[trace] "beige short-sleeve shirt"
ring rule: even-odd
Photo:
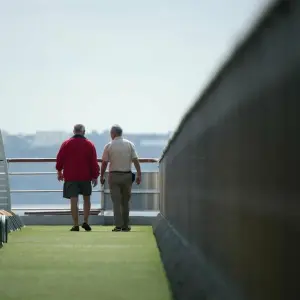
[[[131,171],[132,160],[138,157],[133,143],[121,137],[117,137],[105,146],[103,151],[102,160],[109,162],[109,171],[117,171],[124,172]]]

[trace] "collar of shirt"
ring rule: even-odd
[[[73,138],[81,138],[86,139],[85,136],[78,134],[76,134],[71,137]]]

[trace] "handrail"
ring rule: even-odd
[[[52,162],[56,162],[56,158],[8,158],[6,159],[7,163],[25,163],[29,162],[31,163]],[[140,158],[139,161],[141,163],[158,163],[158,159],[152,158]],[[100,158],[97,159],[98,162],[102,162],[102,159]]]
[[[146,188],[133,188],[131,192],[133,196],[134,195],[144,197],[145,194],[151,196],[143,206],[144,207],[142,210],[156,211],[157,199],[155,195],[159,195],[160,191],[155,186],[151,187],[146,183]],[[23,163],[55,163],[57,158],[7,158],[6,160],[8,165],[12,166],[12,164]],[[54,194],[63,192],[62,188],[50,189],[10,189],[10,193],[15,195],[18,194],[41,194],[50,193]],[[103,213],[107,208],[106,202],[108,198],[106,197],[110,194],[110,190],[105,187],[99,184],[92,192],[99,195],[100,208]],[[8,175],[11,179],[12,176],[38,176],[42,175],[44,176],[49,175],[53,176],[57,173],[53,171],[44,172],[38,171],[31,171],[12,172],[8,170]],[[158,163],[158,159],[152,158],[139,158],[140,163]],[[38,208],[32,209],[32,207],[23,210],[30,211],[35,210]],[[154,173],[153,171],[145,171],[144,173]],[[98,158],[97,160],[101,163],[102,159]],[[158,169],[154,172],[158,174]],[[46,210],[43,207],[42,211]],[[144,198],[140,198],[144,201]],[[20,209],[15,207],[14,207],[16,209]]]
[[[22,163],[55,163],[57,158],[7,158],[6,160],[9,166],[9,163],[13,164]],[[49,189],[10,189],[10,194],[36,194],[43,193],[41,194],[50,193],[61,193],[64,191],[58,188],[54,189]],[[93,193],[100,193],[100,207],[104,212],[106,209],[106,200],[105,196],[110,194],[110,190],[104,187],[99,185],[98,188],[93,189]],[[37,171],[30,172],[26,171],[16,172],[12,172],[8,170],[9,177],[14,176],[22,176],[51,175],[51,176],[56,174],[56,172],[52,171],[45,172]],[[150,195],[159,195],[160,193],[159,189],[149,187],[147,188],[140,188],[132,189],[131,193],[134,194],[141,195],[145,194]],[[138,160],[142,163],[158,163],[158,159],[152,158],[142,158]],[[145,171],[145,173],[158,173],[158,170],[154,172],[152,171]],[[98,158],[98,162],[102,162],[102,159]],[[29,210],[33,210],[30,207]]]

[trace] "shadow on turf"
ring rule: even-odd
[[[122,234],[128,233],[126,234],[131,233],[133,232],[136,233],[141,232],[139,233],[144,233],[144,231],[138,231],[132,230],[129,232],[119,231],[121,232],[112,232],[112,230],[96,230],[88,231],[80,230],[82,231],[78,231],[76,232],[89,233],[113,233],[117,234],[120,233],[118,234],[124,233]]]

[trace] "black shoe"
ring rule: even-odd
[[[79,226],[74,226],[69,230],[72,231],[79,231]]]
[[[120,227],[116,227],[111,231],[115,232],[119,232],[122,231],[122,228]]]
[[[128,227],[124,227],[123,226],[122,231],[127,232],[131,231],[131,227],[129,225]]]
[[[84,222],[82,225],[82,228],[86,230],[84,231],[91,231],[92,230],[89,224],[88,224]]]

